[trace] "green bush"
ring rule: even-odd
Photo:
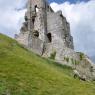
[[[69,62],[69,58],[68,57],[64,57],[64,60],[67,62]]]
[[[80,60],[83,60],[84,56],[84,54],[82,53],[80,53]]]
[[[66,61],[69,62],[69,58],[67,56]]]
[[[76,60],[75,61],[75,65],[78,65],[80,62]]]
[[[71,60],[72,64],[75,64],[74,59],[72,57]]]
[[[56,55],[56,51],[55,51],[51,53],[49,58],[51,59],[55,59]]]
[[[78,65],[80,62],[76,60],[75,61],[72,57],[71,60],[71,61],[73,65]]]

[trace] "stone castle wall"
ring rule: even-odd
[[[19,35],[16,38],[20,43],[25,45],[33,51],[40,55],[46,53],[47,49],[49,50],[48,44],[49,44],[54,47],[54,49],[58,51],[61,48],[65,47],[73,49],[74,48],[73,45],[73,39],[70,33],[70,26],[65,17],[63,16],[61,11],[59,11],[55,13],[49,5],[46,0],[28,0],[27,13],[26,11],[25,18],[25,22],[24,22]],[[38,47],[41,45],[40,44],[42,45],[39,50]],[[44,51],[44,52],[42,51],[43,49]]]

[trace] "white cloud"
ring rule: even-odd
[[[18,11],[16,9],[24,8],[26,1],[27,0],[0,0],[0,19],[1,17],[0,22],[0,32],[4,34],[6,34],[12,37],[14,36],[14,34],[18,32],[22,23],[23,19],[24,21],[23,17],[24,19],[25,9]]]
[[[51,3],[51,7],[55,10],[54,11],[62,10],[64,17],[65,15],[67,19],[71,26],[71,31],[74,38],[75,49],[79,51],[81,51],[89,55],[90,56],[91,56],[95,55],[95,0],[91,0],[87,2],[79,2],[75,4],[72,4],[68,2],[66,2],[62,4],[58,4],[54,2],[55,3]]]

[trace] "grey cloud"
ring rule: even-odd
[[[9,10],[17,8],[25,8],[27,0],[0,0],[0,9],[5,10]]]

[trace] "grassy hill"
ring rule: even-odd
[[[72,69],[68,67],[59,65],[52,61],[48,60],[47,60],[36,55],[26,49],[22,46],[20,45],[14,40],[1,34],[0,35],[0,95],[95,95],[95,84],[90,82],[84,82],[77,79],[74,79],[72,75]]]

